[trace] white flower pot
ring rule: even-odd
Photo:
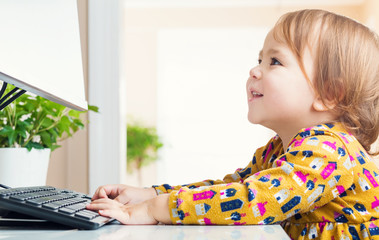
[[[26,148],[0,148],[0,183],[12,187],[41,186],[46,185],[46,181],[47,175],[48,165],[50,157],[50,149],[40,149],[42,150],[33,149],[29,152]]]

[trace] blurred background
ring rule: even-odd
[[[103,182],[116,171],[122,176],[108,183],[120,182],[132,185],[147,186],[164,183],[181,184],[208,179],[222,179],[225,174],[232,173],[237,168],[245,167],[253,155],[255,149],[265,144],[269,138],[273,136],[273,132],[262,127],[248,124],[245,85],[249,71],[255,65],[266,34],[281,15],[289,11],[307,8],[317,8],[332,11],[355,19],[378,31],[379,27],[379,2],[374,0],[267,0],[263,1],[253,0],[114,0],[104,1],[78,0],[87,92],[90,104],[99,105],[101,111],[109,107],[93,100],[92,79],[99,67],[91,62],[98,48],[91,47],[91,38],[92,20],[99,12],[111,21],[103,21],[98,30],[111,29],[116,46],[111,46],[114,40],[106,41],[99,47],[116,52],[119,75],[115,77],[119,84],[118,99],[120,103],[115,115],[125,127],[114,133],[122,139],[126,138],[126,124],[134,124],[155,129],[160,141],[163,145],[158,151],[157,160],[153,159],[139,170],[135,169],[136,164],[129,165],[122,163],[105,172]],[[84,192],[91,192],[96,186],[100,170],[93,170],[97,163],[91,159],[91,128],[97,127],[96,123],[64,143],[63,147],[55,151],[51,159],[47,184],[69,188]],[[126,139],[119,148],[109,151],[119,151],[117,161],[126,162]],[[113,18],[114,11],[117,11],[117,18]],[[91,5],[97,5],[97,10]]]

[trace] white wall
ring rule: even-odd
[[[123,59],[120,53],[123,53],[122,29],[122,25],[119,0],[91,0],[88,2],[89,50],[89,102],[94,105],[99,107],[99,113],[94,113],[90,112],[89,117],[90,122],[89,127],[89,190],[90,194],[94,193],[98,186],[113,183],[120,183],[125,182],[126,158],[126,129],[124,97],[124,83],[123,72],[121,68]]]
[[[248,77],[249,70],[257,64],[258,54],[269,28],[211,28],[201,29],[197,28],[189,29],[164,29],[158,32],[157,56],[158,90],[158,132],[163,138],[165,146],[161,152],[161,159],[158,163],[158,183],[182,184],[207,179],[222,179],[225,174],[234,172],[236,168],[246,166],[251,159],[255,149],[265,144],[274,133],[262,127],[250,124],[247,119],[247,105],[245,85]]]

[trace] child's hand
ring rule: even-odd
[[[95,200],[103,198],[109,198],[119,202],[123,204],[134,204],[142,202],[156,197],[156,192],[154,188],[139,188],[126,185],[118,184],[112,185],[107,185],[99,187],[96,191],[91,200]]]
[[[152,199],[133,205],[125,205],[117,201],[106,198],[97,199],[85,207],[90,210],[98,210],[100,215],[116,219],[123,224],[156,224],[160,222],[167,224],[171,224],[168,205],[168,194],[164,194]]]

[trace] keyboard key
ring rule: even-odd
[[[0,196],[2,197],[6,197],[16,194],[20,194],[25,193],[21,190],[23,189],[4,189],[6,190],[1,190],[0,192]]]
[[[64,208],[61,208],[60,207],[59,212],[70,215],[75,213],[77,211],[66,207],[62,207]]]
[[[51,202],[53,203],[48,203],[41,205],[45,208],[47,208],[52,210],[56,210],[64,206],[63,205],[63,204],[58,203],[56,202]]]
[[[76,216],[90,220],[96,217],[97,215],[98,217],[98,213],[88,210],[83,210],[81,211],[76,213],[75,216]]]
[[[41,205],[42,205],[42,204],[47,202],[48,201],[47,198],[35,198],[37,199],[33,199],[27,200],[27,203],[29,203],[33,205],[38,205],[36,206]]]
[[[62,198],[62,196],[58,195],[52,195],[54,196],[49,196],[43,197],[27,200],[28,203],[35,205],[40,205],[51,202],[59,200],[63,199]]]
[[[35,193],[24,193],[26,194],[22,194],[10,196],[10,199],[21,201],[24,201],[31,198],[35,197]]]
[[[77,211],[79,211],[85,209],[86,203],[80,203],[78,204],[70,205],[65,208],[67,208]]]
[[[97,215],[93,220],[92,218],[92,222],[100,223],[101,225],[101,223],[109,221],[109,219],[110,218],[99,215]]]
[[[72,198],[75,196],[69,195],[63,198],[67,198],[69,199],[65,199],[48,203],[43,204],[43,207],[54,210],[56,210],[62,207],[70,206],[71,205],[84,202],[85,200],[77,198]]]
[[[76,213],[75,216],[78,217],[90,220],[94,217],[86,214],[84,214],[80,212],[78,213]]]
[[[73,198],[65,200],[67,201],[68,205],[71,205],[84,202],[86,200],[79,198]]]

